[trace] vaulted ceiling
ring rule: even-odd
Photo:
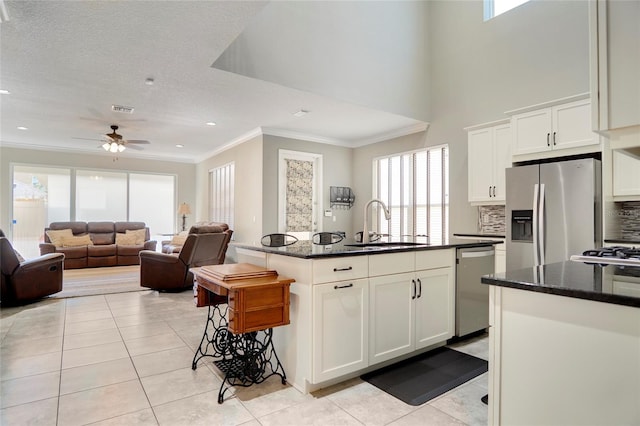
[[[149,139],[143,151],[126,150],[123,155],[191,162],[199,160],[248,135],[262,132],[348,146],[357,146],[424,129],[428,118],[426,36],[423,32],[426,2],[281,2],[249,1],[79,1],[3,1],[6,14],[0,24],[0,88],[11,93],[0,95],[0,144],[4,146],[104,154],[100,141],[115,123],[124,139]],[[133,107],[133,113],[114,112],[112,105]],[[292,114],[302,109],[309,113],[299,117]]]

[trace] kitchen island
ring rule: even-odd
[[[274,329],[274,342],[290,383],[304,393],[313,391],[443,345],[455,334],[455,273],[456,247],[484,247],[497,244],[491,241],[451,240],[434,245],[423,239],[375,242],[367,245],[346,241],[330,245],[319,245],[303,240],[286,247],[269,247],[234,243],[238,262],[245,262],[272,269],[296,280],[290,287],[290,325]]]
[[[567,261],[530,268],[505,272],[483,277],[482,282],[490,285],[489,380],[489,424],[602,425],[640,424],[640,268],[605,266]]]

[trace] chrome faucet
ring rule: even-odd
[[[390,220],[391,216],[389,211],[385,203],[378,199],[371,199],[364,207],[364,222],[362,238],[363,243],[370,243],[370,238],[368,230],[368,209],[373,203],[377,202],[382,206],[385,216],[386,220]]]

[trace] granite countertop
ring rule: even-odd
[[[640,307],[640,267],[624,267],[597,265],[572,261],[566,261],[534,267],[482,276],[481,282],[486,284],[532,291],[634,307]]]
[[[441,243],[432,243],[426,238],[419,237],[414,239],[386,239],[373,243],[366,247],[352,240],[344,240],[339,243],[328,245],[320,245],[301,240],[292,245],[283,247],[268,247],[247,243],[235,242],[230,244],[234,247],[301,258],[323,258],[347,256],[372,255],[377,254],[456,248],[466,248],[491,246],[500,242],[451,238]],[[384,245],[389,242],[394,245]]]
[[[604,241],[605,243],[614,244],[633,244],[640,245],[640,239],[620,238],[616,239],[605,239]]]
[[[488,233],[478,232],[476,233],[454,233],[453,236],[456,237],[473,238],[482,239],[486,238],[497,239],[505,239],[505,234]]]

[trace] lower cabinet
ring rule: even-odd
[[[369,291],[367,278],[355,280],[327,283],[313,286],[313,310],[312,331],[313,339],[312,343],[313,361],[312,382],[317,383],[344,375],[365,368],[369,365],[368,356],[368,333]]]
[[[434,344],[442,342],[453,336],[454,328],[454,289],[453,268],[447,267],[415,272],[369,278],[370,292],[370,303],[369,326],[370,346],[369,363],[373,364],[391,359]]]

